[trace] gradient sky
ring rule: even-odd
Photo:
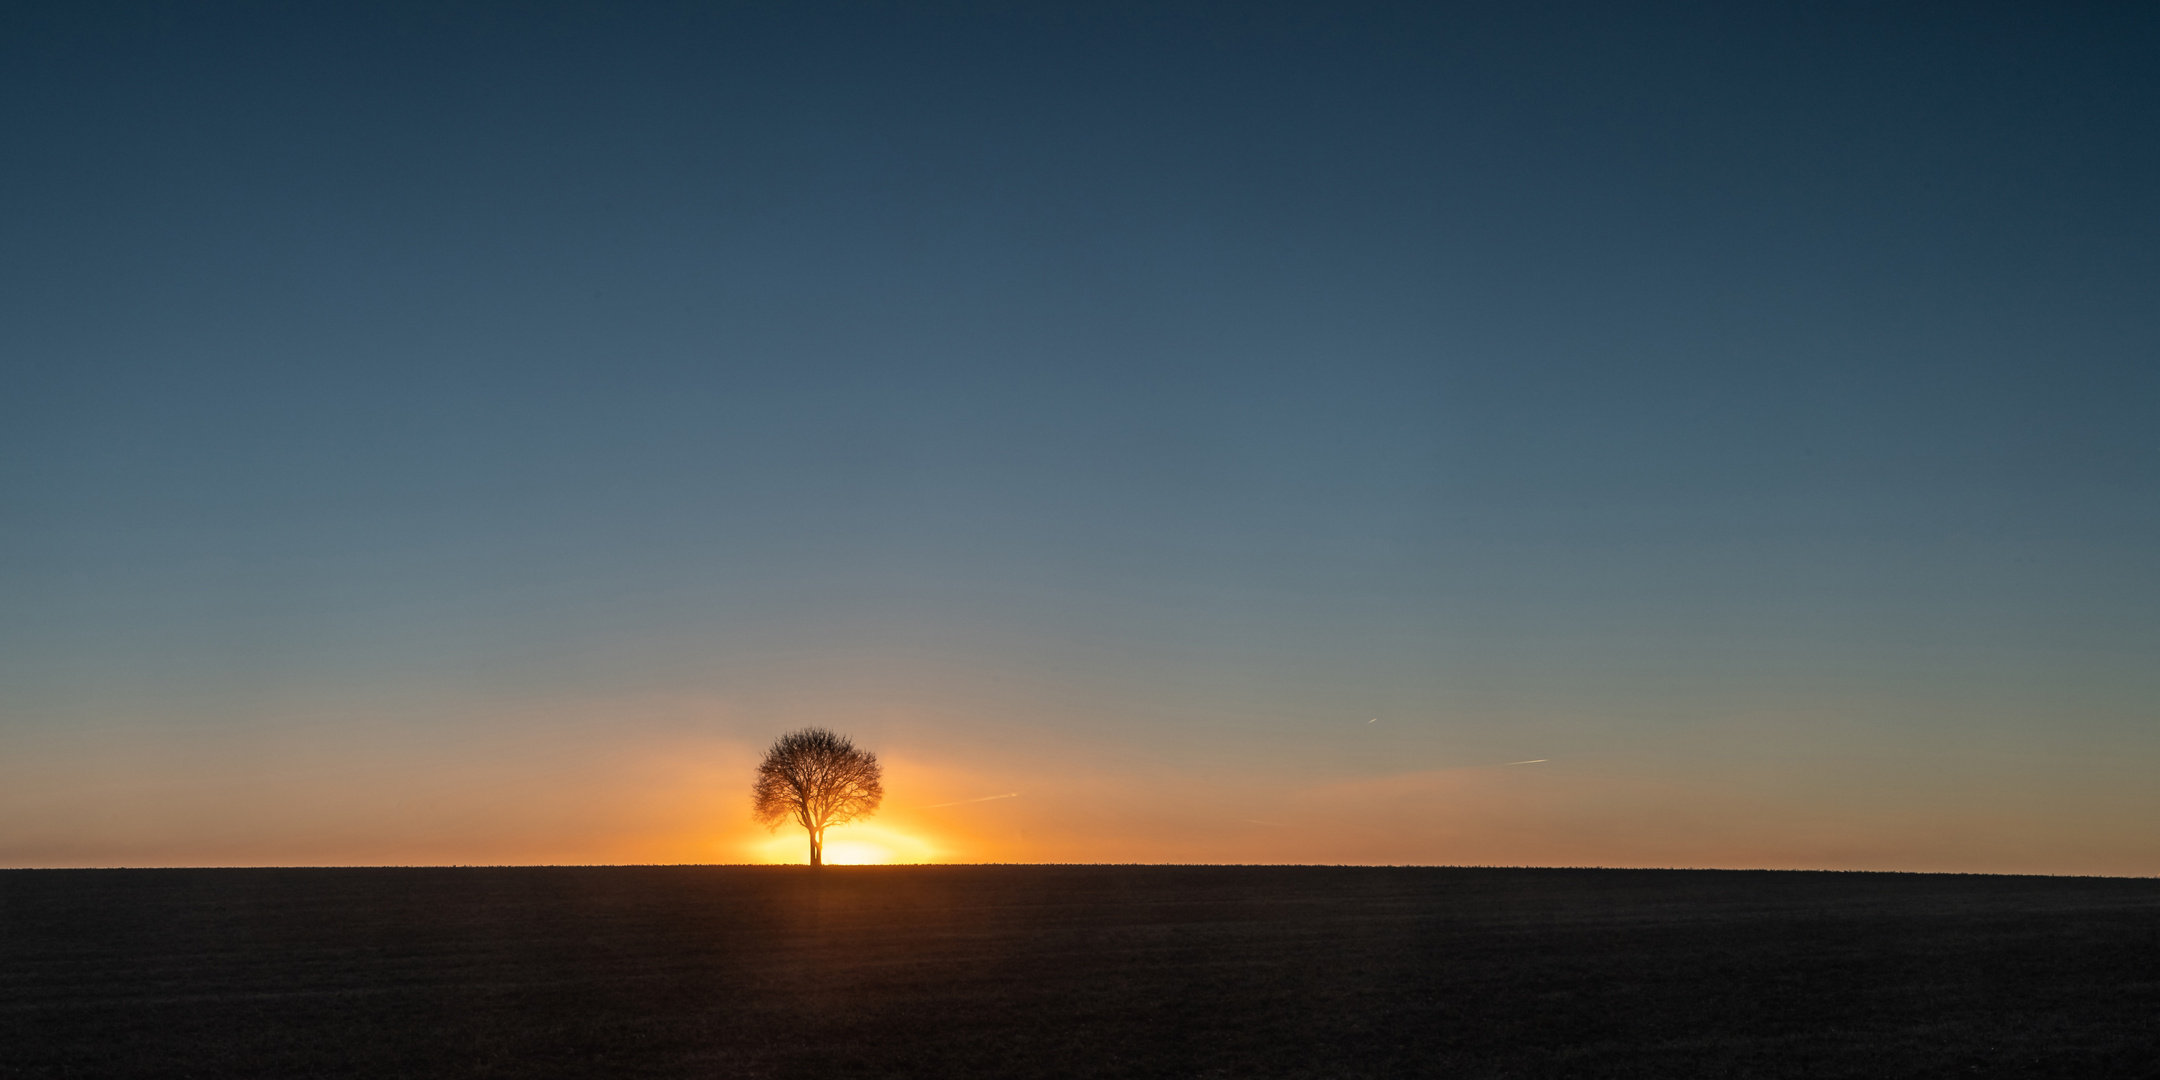
[[[833,840],[836,855],[941,860],[1602,864],[2160,874],[2160,10],[2148,5],[429,5],[10,5],[0,31],[0,865],[749,861],[801,857],[800,837],[749,822],[750,765],[774,735],[813,722],[848,732],[888,760],[887,812]]]

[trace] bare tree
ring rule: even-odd
[[[784,735],[774,743],[759,766],[753,788],[753,816],[771,830],[790,818],[809,832],[811,866],[822,866],[825,829],[874,814],[882,801],[881,767],[873,753],[858,748],[847,738],[822,728],[809,728]]]

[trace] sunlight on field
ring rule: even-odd
[[[858,824],[831,829],[827,834],[824,862],[835,865],[869,865],[893,863],[917,863],[937,861],[943,853],[934,845],[918,837],[873,824]],[[796,828],[761,838],[749,845],[750,861],[764,863],[804,863],[808,861],[808,841],[802,830]]]

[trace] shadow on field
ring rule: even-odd
[[[2160,880],[1774,872],[1358,868],[1032,867],[744,867],[0,871],[0,1077],[771,1076],[775,1077],[1948,1076],[2160,1076]]]

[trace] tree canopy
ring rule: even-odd
[[[823,728],[808,728],[783,735],[771,746],[757,771],[753,787],[753,817],[772,830],[791,818],[809,832],[811,866],[822,866],[825,829],[875,814],[882,800],[881,768],[875,754],[854,745],[850,739]]]

